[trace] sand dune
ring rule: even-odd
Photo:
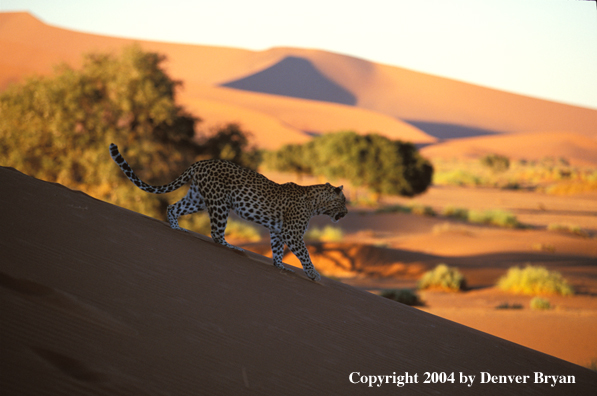
[[[437,140],[409,124],[389,116],[364,109],[334,103],[310,101],[287,97],[277,97],[273,101],[271,95],[240,91],[222,87],[216,87],[197,83],[188,85],[179,95],[181,101],[191,108],[195,101],[204,99],[209,101],[215,106],[221,105],[232,106],[279,121],[280,125],[295,130],[292,135],[278,129],[267,129],[273,126],[255,123],[249,118],[235,111],[228,113],[221,113],[217,116],[211,115],[209,123],[215,120],[220,124],[236,119],[248,128],[255,136],[257,142],[264,144],[268,148],[275,148],[295,137],[299,138],[294,143],[300,143],[306,138],[307,134],[317,134],[343,130],[355,130],[362,133],[375,132],[380,133],[390,138],[428,144]],[[196,107],[200,114],[204,110],[209,114],[213,108],[204,101],[205,107]],[[301,138],[295,134],[300,132]],[[264,137],[259,136],[264,133]]]
[[[378,64],[353,57],[323,51],[291,48],[275,48],[254,55],[274,58],[280,61],[289,56],[298,57],[307,60],[321,73],[336,84],[341,86],[357,98],[356,106],[365,108],[404,120],[420,123],[432,123],[450,128],[478,129],[503,133],[555,130],[571,131],[595,137],[594,126],[597,122],[597,110],[567,105],[509,93],[387,65]],[[271,68],[271,63],[259,72]]]
[[[294,56],[289,56],[272,66],[250,76],[223,84],[222,86],[238,89],[292,97],[352,105],[356,105],[356,98],[353,94],[324,76],[317,69],[308,59]]]
[[[327,279],[318,284],[310,281],[299,271],[295,274],[280,273],[263,258],[254,254],[240,255],[195,234],[172,231],[165,223],[113,206],[55,184],[40,181],[4,167],[0,171],[2,224],[0,286],[2,348],[0,385],[5,395],[68,394],[153,395],[178,394],[359,394],[367,385],[350,383],[349,374],[357,371],[364,375],[418,374],[419,383],[406,385],[409,394],[449,393],[472,394],[591,394],[597,382],[597,374],[586,369]],[[425,372],[452,372],[478,376],[471,389],[462,384],[423,383]],[[497,375],[530,375],[530,384],[479,384],[481,371]],[[552,375],[574,376],[575,384],[534,384],[534,371]],[[396,384],[384,384],[377,392],[396,393]]]
[[[268,137],[256,139],[257,143],[270,142],[270,149],[291,139],[285,136],[276,142],[272,136],[284,136],[292,130],[311,133],[323,133],[334,130],[353,129],[362,132],[377,131],[392,137],[419,143],[430,143],[436,140],[429,133],[442,138],[487,133],[536,132],[554,130],[572,132],[594,137],[597,120],[597,110],[581,108],[512,94],[323,51],[289,48],[276,48],[259,52],[228,48],[141,41],[86,34],[48,26],[28,13],[0,13],[0,52],[11,55],[0,58],[0,90],[32,73],[49,74],[57,63],[65,62],[76,67],[81,66],[81,54],[95,51],[117,51],[123,46],[137,42],[145,49],[166,54],[169,59],[166,66],[171,75],[186,84],[180,96],[182,103],[189,106],[210,125],[233,121],[247,124],[255,136],[266,132]],[[223,109],[231,104],[229,111],[238,114],[227,114]],[[223,85],[242,89],[223,89]]]
[[[203,119],[199,127],[204,134],[208,134],[224,125],[231,123],[236,123],[242,126],[242,129],[251,133],[251,143],[261,148],[268,149],[276,149],[285,144],[298,144],[307,142],[311,138],[301,130],[284,123],[280,120],[276,118],[253,109],[240,106],[229,102],[210,99],[203,97],[195,98],[189,97],[184,99],[186,108],[193,113],[200,114]]]
[[[546,157],[564,158],[574,165],[597,166],[597,139],[578,134],[567,132],[540,132],[533,133],[475,137],[459,139],[444,142],[422,149],[422,154],[429,158],[479,158],[488,154],[498,154],[507,156],[513,159],[540,160]]]

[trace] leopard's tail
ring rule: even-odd
[[[194,172],[194,167],[192,166],[186,170],[183,174],[169,184],[158,186],[152,186],[142,181],[134,172],[120,153],[117,146],[112,143],[109,148],[111,157],[129,179],[139,188],[147,192],[157,194],[169,193],[178,189],[187,183],[192,179]]]

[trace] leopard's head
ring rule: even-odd
[[[343,192],[343,186],[335,187],[330,184],[331,183],[326,183],[325,185],[322,202],[323,206],[321,213],[327,215],[331,217],[333,222],[337,222],[347,214],[348,212],[346,205],[346,198]]]

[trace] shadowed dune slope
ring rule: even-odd
[[[253,253],[241,254],[213,244],[209,238],[172,230],[164,223],[97,200],[55,184],[40,181],[12,169],[0,168],[0,207],[2,222],[0,273],[1,335],[2,345],[0,386],[3,395],[72,394],[83,395],[250,394],[348,394],[362,392],[366,385],[349,383],[349,375],[356,371],[366,375],[418,374],[419,384],[407,384],[409,394],[446,393],[483,394],[593,394],[597,380],[597,374],[586,369],[325,278],[320,284],[309,281],[298,269],[296,274],[280,273],[264,258]],[[477,384],[470,388],[459,384],[422,384],[424,372],[461,372],[479,377],[480,373],[531,375],[537,370],[550,375],[573,375],[577,383],[552,387],[542,384]],[[397,385],[385,384],[376,393],[395,394]]]
[[[352,105],[356,104],[356,97],[346,90],[321,74],[307,58],[288,56],[273,66],[245,78],[223,84],[223,86],[233,88],[250,91],[267,93],[286,96]]]
[[[96,51],[118,51],[121,47],[137,42],[145,49],[165,54],[168,58],[167,70],[174,78],[185,82],[183,104],[203,102],[205,115],[211,115],[210,125],[225,123],[232,117],[244,123],[245,115],[252,131],[256,136],[269,127],[269,135],[285,135],[290,131],[321,133],[346,128],[346,113],[360,111],[351,117],[361,119],[347,126],[361,132],[377,131],[418,143],[428,143],[435,140],[432,136],[443,138],[468,136],[491,133],[536,132],[555,130],[579,133],[592,137],[596,137],[597,110],[578,107],[513,94],[343,55],[323,51],[293,48],[275,48],[264,51],[250,51],[240,49],[131,40],[81,33],[49,26],[27,13],[0,13],[0,54],[11,54],[0,58],[0,89],[33,73],[49,74],[57,63],[65,62],[75,67],[81,66],[81,54]],[[254,98],[259,98],[260,108],[251,107],[240,115],[222,113],[220,109],[231,104],[238,106],[240,97],[244,103],[252,103]],[[218,91],[218,104],[203,96],[202,86]],[[300,104],[280,111],[279,99],[287,99]],[[279,127],[270,121],[272,117],[278,119]],[[229,104],[230,92],[237,93]],[[240,89],[224,89],[222,85]],[[194,110],[202,117],[201,109]],[[314,114],[311,109],[320,106]],[[261,141],[273,141],[264,137]],[[270,145],[282,145],[282,141]],[[409,120],[410,125],[401,120]]]

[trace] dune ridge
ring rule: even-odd
[[[244,255],[213,244],[209,238],[171,230],[167,224],[97,200],[57,184],[40,181],[9,168],[0,168],[2,227],[0,271],[0,301],[3,317],[0,326],[2,343],[0,387],[5,395],[71,394],[150,395],[181,394],[345,394],[361,392],[368,385],[350,383],[350,373],[372,374],[417,373],[421,383],[406,385],[410,394],[452,391],[462,394],[529,394],[592,394],[597,383],[597,374],[586,369],[325,278],[320,284],[309,281],[298,268],[296,274],[280,273],[265,257],[250,253]],[[422,383],[424,372],[461,372],[471,375],[532,375],[537,371],[551,375],[575,376],[575,384],[476,384],[471,387],[459,384]],[[396,384],[385,384],[377,390],[382,393],[396,393]]]
[[[201,84],[187,84],[188,88],[179,94],[181,101],[200,114],[210,114],[213,108],[208,106],[201,107],[195,106],[198,100],[207,100],[225,106],[233,106],[263,118],[275,119],[282,127],[292,129],[293,133],[280,133],[279,129],[272,126],[268,127],[253,121],[250,117],[244,116],[237,111],[221,114],[221,119],[213,116],[206,121],[206,126],[233,120],[237,120],[254,135],[256,143],[262,147],[276,149],[283,143],[302,143],[310,135],[342,130],[355,130],[363,133],[376,132],[393,139],[399,139],[422,144],[434,143],[436,139],[407,123],[380,113],[335,103],[319,102],[281,96],[272,102],[271,96],[252,92],[245,92],[223,87],[217,87]]]
[[[457,158],[479,158],[488,154],[498,154],[506,156],[512,159],[525,160],[540,160],[550,156],[555,159],[563,158],[569,161],[572,165],[587,166],[597,166],[597,139],[576,133],[560,131],[547,131],[532,133],[496,135],[465,138],[451,140],[423,148],[421,152],[425,157],[446,159]]]

